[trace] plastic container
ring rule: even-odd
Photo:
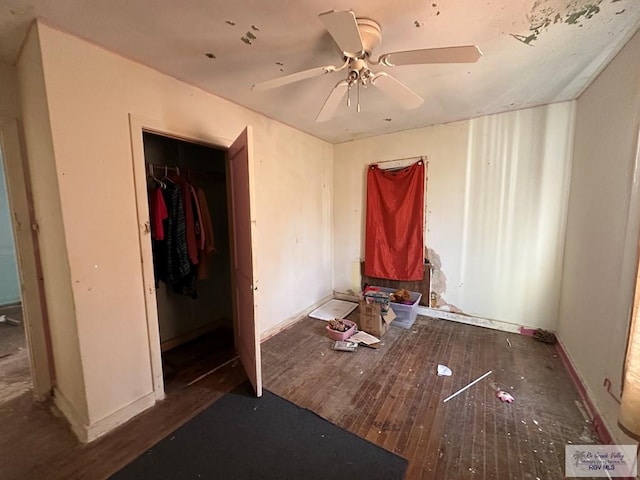
[[[410,304],[391,302],[390,304],[393,311],[396,315],[396,318],[392,321],[390,325],[393,326],[407,329],[411,327],[415,321],[417,316],[417,306],[421,300],[422,294],[417,292],[410,292]],[[374,287],[378,290],[387,293],[393,293],[399,289],[395,289],[386,287]]]
[[[341,321],[347,325],[350,325],[350,328],[344,332],[341,332],[331,329],[329,325],[326,325],[326,329],[329,337],[334,340],[345,340],[355,333],[356,327],[356,323],[349,320],[342,319]]]
[[[376,287],[367,287],[363,294],[365,301],[369,304],[375,303],[380,304],[381,311],[383,315],[389,310],[390,302],[389,293],[381,291]]]

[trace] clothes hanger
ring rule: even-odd
[[[166,184],[161,180],[154,176],[154,166],[153,164],[149,164],[150,175],[152,179],[156,182],[157,182],[159,188],[164,189],[166,189]]]
[[[161,187],[159,180],[154,176],[153,165],[154,164],[146,163],[145,168],[147,176],[147,181],[149,182],[153,181],[153,182],[158,184],[158,187]]]
[[[165,180],[173,184],[176,183],[169,178],[168,173],[168,167],[166,164],[164,167],[164,176],[162,179],[162,181],[166,181]]]

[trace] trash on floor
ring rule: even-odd
[[[356,330],[356,323],[348,320],[334,319],[330,320],[326,326],[327,333],[330,338],[337,341],[340,340],[346,340],[354,334]]]
[[[502,402],[511,403],[514,401],[514,397],[509,393],[502,390],[498,390],[496,393],[497,398],[501,400]]]
[[[359,331],[350,337],[349,340],[353,342],[356,342],[361,345],[373,348],[379,348],[380,344],[380,339],[363,331]]]
[[[377,337],[381,337],[388,331],[390,323],[395,320],[396,316],[392,308],[390,308],[383,314],[381,309],[382,305],[378,303],[372,303],[370,304],[363,300],[359,301],[359,318],[358,322],[359,330],[367,332]]]
[[[557,337],[553,332],[538,328],[534,331],[533,338],[541,342],[552,345],[557,343]]]
[[[15,326],[19,325],[22,323],[18,320],[16,320],[11,318],[6,315],[0,315],[0,323],[5,323],[5,322]]]
[[[489,371],[484,374],[464,387],[460,389],[445,399],[444,398],[443,403],[445,403],[456,396],[472,386],[476,383],[490,375],[493,371]]]
[[[392,326],[408,329],[412,327],[417,317],[417,306],[422,298],[422,294],[418,292],[411,292],[405,289],[395,290],[393,288],[373,286],[367,286],[363,293],[363,299],[367,304],[380,303],[381,307],[381,313],[388,322],[392,321],[386,319],[387,315],[385,313],[388,308],[394,315]]]
[[[338,351],[342,351],[353,352],[357,349],[358,344],[354,342],[346,341],[341,341],[339,340],[334,343],[331,348],[334,350]]]
[[[451,376],[452,372],[450,368],[444,365],[438,363],[437,368],[437,375],[440,376]]]

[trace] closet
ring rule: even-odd
[[[182,384],[231,358],[234,354],[233,314],[227,175],[225,158],[226,151],[208,146],[143,131],[144,156],[146,169],[158,318],[165,388],[174,378],[182,376]],[[184,215],[185,235],[178,232],[176,216]]]

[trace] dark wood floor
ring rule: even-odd
[[[0,317],[5,316],[5,321],[0,322],[0,404],[29,391],[32,387],[29,354],[26,344],[26,340],[22,309],[21,304],[0,307]]]
[[[354,353],[332,351],[324,330],[325,322],[309,319],[297,324],[263,344],[264,383],[267,389],[408,460],[409,464],[407,479],[564,479],[564,444],[597,443],[590,426],[574,402],[580,398],[568,376],[554,347],[523,336],[419,316],[412,329],[392,328],[383,338],[384,344],[378,351],[361,347]],[[442,400],[489,370],[494,373],[445,404]],[[497,388],[509,391],[516,398],[513,404],[503,403],[495,397]],[[437,377],[437,363],[447,365],[453,372],[452,377]]]
[[[378,350],[361,348],[354,353],[332,351],[322,321],[305,319],[262,344],[264,383],[267,389],[409,460],[408,479],[564,479],[564,445],[570,442],[579,444],[595,442],[589,425],[574,402],[579,398],[553,347],[522,336],[420,317],[410,330],[393,328],[383,337],[384,345]],[[206,350],[201,343],[194,351],[165,356],[168,398],[112,433],[88,445],[79,444],[63,420],[52,415],[48,405],[34,405],[28,393],[0,406],[0,479],[101,479],[109,476],[247,378],[237,359],[197,382],[188,384],[232,356],[231,350],[222,347],[215,355],[202,355]],[[495,373],[444,405],[442,399],[490,369]],[[516,401],[505,405],[494,397],[497,386],[512,392]],[[435,373],[438,362],[453,369],[453,377],[436,377]]]
[[[227,348],[227,335],[212,339],[198,339],[188,348],[176,350],[163,355],[166,399],[113,432],[89,444],[84,445],[78,442],[65,420],[54,415],[50,404],[33,404],[33,395],[29,392],[0,405],[0,480],[67,480],[71,479],[96,480],[107,478],[225,394],[246,380],[246,376],[232,349]],[[226,362],[225,366],[206,376],[213,368]]]

